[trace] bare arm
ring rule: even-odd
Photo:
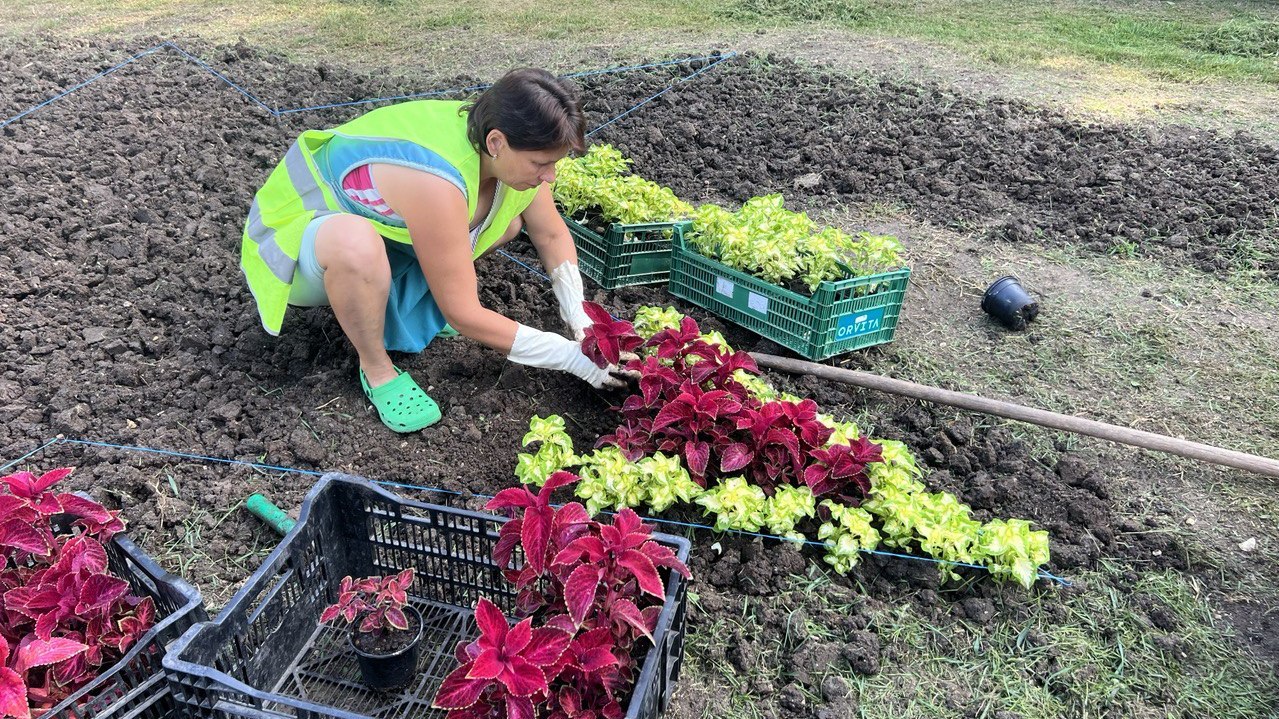
[[[565,223],[555,207],[550,186],[544,183],[539,189],[533,201],[521,215],[527,232],[545,268],[550,272],[567,261],[577,263],[577,253],[571,236]]]
[[[460,333],[507,355],[511,350],[518,324],[502,315],[482,306],[478,297],[478,285],[469,242],[466,199],[453,184],[442,178],[410,168],[376,163],[371,169],[374,182],[390,208],[405,219],[415,252],[433,297],[446,319]]]

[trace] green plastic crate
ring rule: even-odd
[[[685,221],[632,224],[613,223],[603,236],[565,216],[564,219],[574,239],[582,272],[605,290],[628,286],[667,283],[669,276],[672,237],[681,237],[690,223]]]
[[[719,315],[792,350],[810,360],[817,361],[854,350],[886,343],[893,339],[910,274],[908,268],[862,277],[823,282],[811,296],[802,295],[741,272],[700,254],[687,245],[682,232],[673,242],[669,289],[672,294]]]

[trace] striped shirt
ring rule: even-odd
[[[371,164],[365,164],[357,167],[346,174],[341,183],[343,191],[348,198],[386,218],[403,222],[403,218],[393,211],[375,187],[370,170]],[[497,207],[499,182],[487,215],[482,223],[469,231],[472,247],[474,247],[481,232],[490,224]]]

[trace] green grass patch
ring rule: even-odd
[[[1279,21],[1265,20],[1255,17],[1235,18],[1195,34],[1188,42],[1188,46],[1200,51],[1222,55],[1245,58],[1279,58]]]
[[[1026,717],[1158,716],[1173,719],[1198,717],[1239,718],[1269,716],[1279,701],[1279,676],[1236,646],[1232,630],[1215,615],[1197,578],[1168,571],[1149,572],[1132,581],[1124,580],[1125,568],[1105,564],[1101,570],[1076,577],[1077,588],[1065,591],[1037,588],[1026,607],[995,607],[995,618],[985,627],[948,616],[928,618],[916,604],[902,603],[874,612],[871,629],[882,641],[880,672],[869,676],[855,674],[842,662],[807,669],[820,676],[836,673],[852,686],[860,717],[867,719],[948,718],[996,715],[1005,710]],[[754,717],[761,679],[778,688],[790,681],[794,656],[803,652],[805,641],[840,641],[839,632],[815,619],[841,616],[848,611],[848,592],[833,589],[823,571],[814,567],[809,578],[796,578],[795,591],[771,598],[744,598],[740,614],[697,625],[690,638],[688,671],[682,683],[732,689],[733,698],[704,717]],[[763,636],[763,617],[776,612],[813,619],[789,628],[785,636]],[[755,654],[744,661],[760,669],[753,676],[742,676],[717,648],[727,641]],[[820,693],[808,686],[804,693],[815,702]],[[728,653],[742,663],[740,648],[730,648]]]
[[[1174,80],[1227,79],[1279,84],[1279,7],[1259,0],[1213,3],[1202,0],[1173,3],[1144,0],[1122,4],[1063,0],[1028,0],[1016,3],[988,0],[644,0],[624,3],[512,5],[483,0],[442,0],[429,5],[413,0],[272,0],[264,4],[240,0],[112,0],[42,3],[31,0],[8,0],[0,32],[17,35],[41,29],[66,34],[195,32],[212,40],[233,41],[243,35],[268,48],[314,56],[337,49],[355,51],[353,62],[443,63],[455,60],[458,47],[479,47],[496,36],[567,43],[571,47],[605,44],[639,56],[663,31],[681,30],[693,45],[699,32],[724,37],[721,31],[804,25],[851,30],[859,34],[934,42],[997,63],[1056,67],[1086,64],[1127,68]],[[455,30],[445,48],[431,33]]]
[[[811,23],[839,26],[865,32],[939,42],[999,63],[1063,64],[1072,59],[1136,68],[1164,78],[1180,80],[1219,78],[1279,83],[1279,66],[1273,61],[1279,45],[1279,22],[1248,13],[1219,18],[1223,11],[1207,4],[1133,3],[1121,9],[1112,4],[1076,2],[1032,2],[1008,3],[989,0],[730,0],[722,11],[725,18],[737,22],[780,25]],[[1242,3],[1243,8],[1251,9],[1254,3]],[[1229,12],[1241,12],[1237,3]]]

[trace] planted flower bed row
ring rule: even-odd
[[[667,284],[672,294],[725,317],[814,361],[892,340],[910,273],[899,260],[900,244],[894,237],[861,233],[854,236],[832,227],[818,227],[805,214],[786,210],[781,195],[752,198],[736,213],[709,203],[694,209],[665,188],[627,172],[630,161],[609,145],[594,145],[583,157],[561,161],[553,192],[577,245],[582,271],[606,289],[639,284]]]
[[[515,474],[523,483],[540,484],[555,473],[570,468],[582,476],[574,490],[592,512],[640,506],[659,513],[679,503],[699,506],[719,530],[763,531],[799,540],[814,538],[826,544],[826,562],[841,574],[850,571],[864,552],[882,547],[919,552],[940,561],[944,577],[956,578],[959,565],[981,565],[999,580],[1012,579],[1029,588],[1049,558],[1047,532],[1030,530],[1030,522],[1016,519],[981,522],[973,519],[971,509],[946,492],[928,492],[919,466],[903,443],[865,438],[854,425],[823,414],[815,402],[778,392],[761,378],[749,354],[732,350],[718,335],[702,335],[695,321],[671,309],[640,308],[634,324],[613,319],[600,307],[588,307],[597,324],[588,329],[583,350],[601,365],[620,362],[625,352],[639,352],[625,367],[640,373],[639,390],[617,408],[623,420],[613,433],[600,437],[593,452],[578,454],[559,417],[533,418],[523,444],[540,443],[535,453],[518,455]]]

